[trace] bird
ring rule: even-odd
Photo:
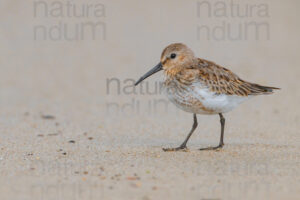
[[[187,143],[190,138],[198,126],[197,118],[197,114],[204,115],[219,115],[220,118],[221,130],[219,145],[198,149],[201,150],[220,150],[224,145],[224,138],[225,118],[223,114],[231,111],[239,105],[247,100],[259,95],[263,95],[272,94],[276,90],[281,89],[276,87],[263,86],[258,84],[249,82],[242,79],[228,69],[208,60],[196,57],[191,49],[183,43],[174,43],[167,46],[162,53],[158,64],[139,79],[133,84],[136,86],[150,76],[160,71],[163,71],[163,90],[167,97],[175,106],[184,111],[193,114],[193,125],[187,136],[181,145],[175,148],[163,148],[164,151],[172,151],[187,150]]]

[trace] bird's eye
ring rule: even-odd
[[[176,54],[174,53],[172,53],[170,57],[172,59],[176,58]]]

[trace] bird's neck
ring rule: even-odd
[[[184,69],[182,68],[184,67],[175,65],[174,66],[167,68],[169,69],[164,70],[164,73],[167,78],[171,78],[175,77],[179,72],[180,74],[180,71]]]
[[[182,71],[186,69],[190,68],[196,65],[197,64],[197,60],[193,59],[190,59],[190,61],[176,65],[171,66],[165,69],[164,72],[165,76],[169,78],[173,78]]]

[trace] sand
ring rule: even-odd
[[[96,16],[76,17],[55,17],[39,8],[35,17],[33,1],[15,1],[5,0],[1,3],[0,42],[0,200],[19,200],[136,199],[140,200],[179,199],[211,200],[226,199],[300,199],[300,138],[299,79],[300,75],[298,9],[299,1],[259,1],[256,5],[264,3],[268,9],[268,16],[258,16],[242,18],[197,16],[197,1],[128,1],[103,1],[105,12]],[[188,144],[189,152],[163,152],[162,147],[176,147],[183,141],[192,125],[192,115],[176,109],[160,92],[158,85],[161,75],[155,75],[137,89],[130,87],[133,81],[159,62],[160,53],[165,46],[173,42],[184,42],[201,57],[212,60],[229,68],[246,80],[283,88],[275,94],[253,98],[230,113],[226,113],[225,146],[221,151],[202,152],[199,148],[218,144],[220,131],[219,116],[198,116],[199,125]],[[265,38],[263,29],[260,39],[242,38],[233,42],[226,37],[223,41],[215,39],[197,39],[197,26],[219,26],[223,19],[226,23],[265,22],[269,24],[269,38]],[[34,29],[39,25],[49,30],[60,21],[70,26],[84,22],[103,22],[106,26],[105,36],[102,31],[94,41],[86,35],[82,40],[50,39],[34,38]],[[77,8],[87,1],[77,1]],[[251,31],[248,37],[256,37]],[[51,4],[47,3],[47,9],[51,9]],[[235,1],[242,7],[242,1]]]

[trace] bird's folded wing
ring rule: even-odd
[[[235,95],[242,96],[255,95],[264,94],[269,94],[273,93],[273,89],[278,89],[278,88],[263,86],[245,81],[241,79],[235,74],[229,70],[214,63],[203,59],[198,59],[198,66],[191,66],[190,70],[187,70],[185,76],[187,82],[195,81],[199,81],[209,89],[217,94]]]

